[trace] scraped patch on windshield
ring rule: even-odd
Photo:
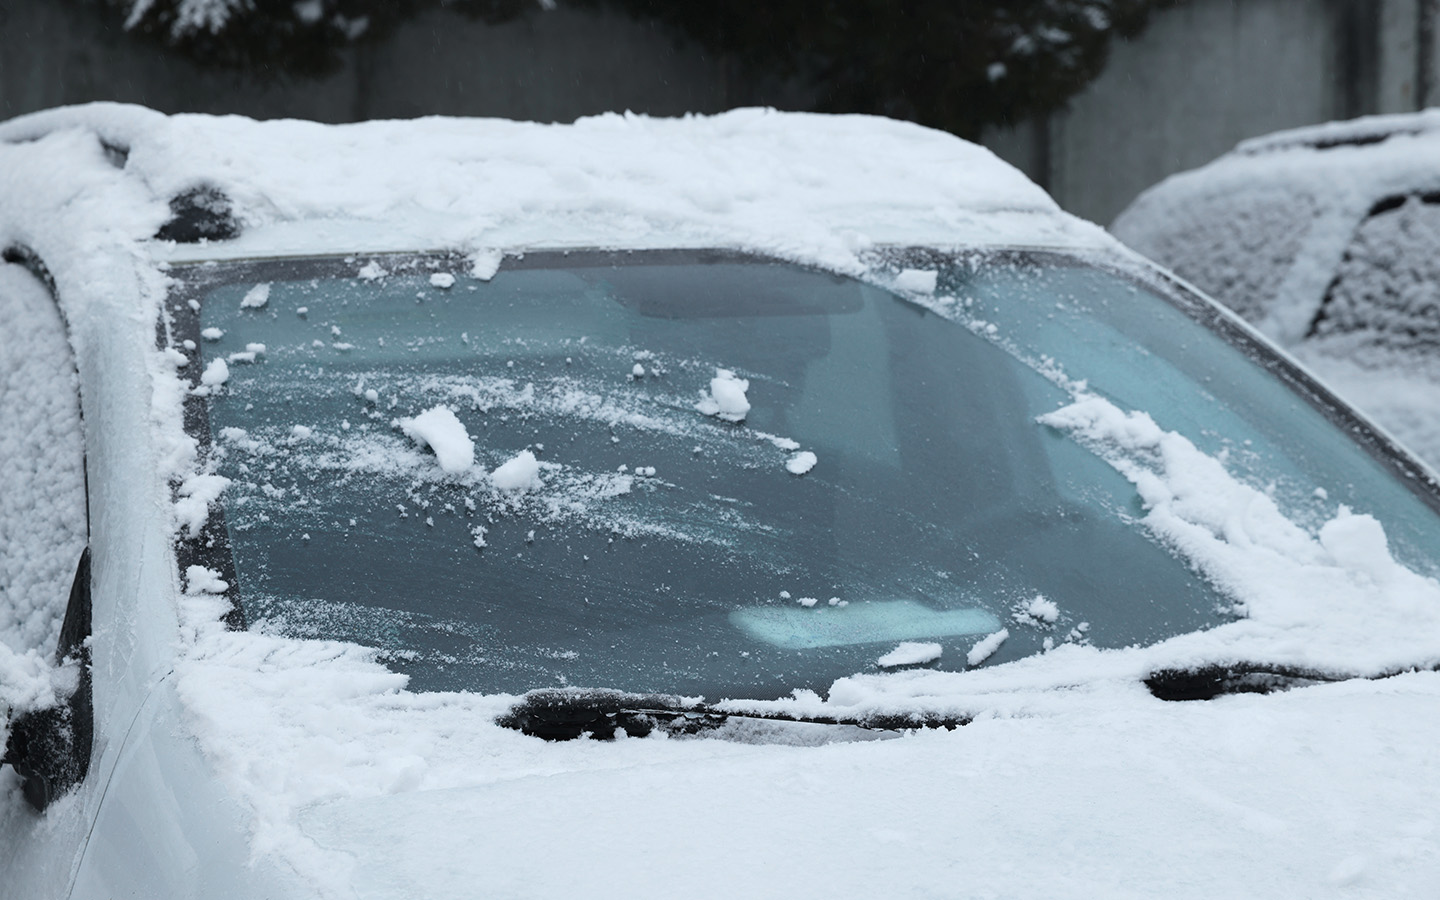
[[[805,649],[932,637],[983,634],[1000,627],[998,618],[987,610],[976,608],[937,610],[912,600],[858,602],[845,606],[820,606],[813,602],[807,610],[790,606],[766,606],[737,609],[729,614],[731,623],[756,639],[787,649]]]

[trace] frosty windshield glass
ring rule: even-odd
[[[172,309],[176,334],[199,345],[203,404],[192,422],[216,472],[230,479],[222,513],[250,627],[371,645],[418,690],[520,691],[565,685],[724,698],[773,698],[859,672],[923,665],[956,670],[1018,658],[1071,641],[1123,647],[1214,625],[1235,615],[1234,602],[1144,530],[1134,487],[1094,454],[1036,419],[1072,399],[1051,370],[1058,365],[1113,398],[1185,433],[1301,518],[1318,515],[1317,486],[1366,508],[1377,494],[1394,507],[1398,556],[1434,540],[1430,510],[1322,415],[1242,353],[1154,293],[1104,271],[1058,257],[926,257],[928,308],[900,295],[914,272],[891,265],[899,292],[795,265],[739,255],[679,252],[530,254],[476,278],[468,261],[442,256],[249,262],[185,269]]]

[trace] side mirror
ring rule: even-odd
[[[58,666],[75,671],[77,676],[74,689],[57,706],[24,712],[10,722],[10,732],[0,764],[10,764],[22,778],[22,795],[36,811],[42,811],[53,801],[80,783],[89,769],[93,739],[93,701],[88,640],[91,630],[90,553],[88,546],[82,554],[72,586],[55,658]]]

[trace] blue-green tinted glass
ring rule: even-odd
[[[654,254],[531,255],[481,282],[446,258],[257,263],[211,268],[198,277],[204,361],[228,360],[229,378],[208,400],[209,427],[219,472],[234,480],[223,501],[244,607],[256,627],[371,644],[418,689],[512,691],[563,684],[722,697],[773,697],[869,670],[902,640],[938,643],[937,668],[965,669],[967,650],[988,633],[1010,631],[989,665],[1072,640],[1113,647],[1147,642],[1225,621],[1230,602],[1144,533],[1134,489],[1101,459],[1034,420],[1069,397],[1026,362],[1046,353],[1103,393],[1246,463],[1242,476],[1274,481],[1302,507],[1306,489],[1339,483],[1410,496],[1327,421],[1244,356],[1153,294],[1098,270],[1060,260],[944,265],[940,292],[958,298],[944,317],[872,286],[791,265],[747,258]],[[473,466],[442,465],[417,425],[440,415],[473,444]],[[984,316],[998,335],[980,337],[954,320]],[[1435,526],[1412,496],[1417,534]]]
[[[1440,520],[1415,491],[1282,380],[1263,371],[1276,365],[1274,357],[1252,359],[1213,330],[1199,327],[1180,307],[1159,301],[1150,291],[1093,267],[993,260],[981,265],[945,264],[939,290],[958,320],[995,326],[993,337],[1031,360],[1052,359],[1069,375],[1126,410],[1147,411],[1163,428],[1183,434],[1205,452],[1222,459],[1231,473],[1268,493],[1292,521],[1313,529],[1331,517],[1340,503],[1381,520],[1396,558],[1424,574],[1440,574],[1435,554],[1440,544]]]

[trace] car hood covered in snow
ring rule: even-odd
[[[1394,561],[1377,518],[1339,508],[1306,527],[1286,520],[1265,494],[1138,410],[1121,410],[1074,382],[1071,402],[1045,422],[1091,448],[1133,484],[1145,527],[1243,600],[1249,617],[1153,646],[1106,650],[1076,645],[988,670],[859,675],[778,701],[719,704],[732,718],[724,735],[546,743],[495,724],[516,697],[413,692],[366,647],[223,628],[224,605],[176,570],[142,583],[121,577],[129,543],[96,547],[96,618],[110,623],[95,647],[96,673],[133,672],[115,686],[96,675],[96,734],[122,734],[156,681],[174,685],[177,739],[197,744],[214,778],[246,822],[249,858],[279,867],[300,897],[602,896],[1316,896],[1417,894],[1439,877],[1440,779],[1430,758],[1438,675],[1407,670],[1440,664],[1440,585]],[[96,521],[106,522],[122,495],[157,518],[144,546],[151,560],[205,505],[197,448],[181,426],[182,385],[174,356],[153,346],[170,264],[182,260],[439,248],[468,253],[478,269],[535,247],[715,247],[752,251],[875,280],[868,253],[884,245],[1055,247],[1153,276],[1098,229],[1060,213],[1044,193],[982,149],[920,127],[870,118],[794,115],[758,110],[676,120],[610,115],[561,126],[451,119],[336,126],[161,114],[101,104],[0,123],[0,246],[44,262],[68,319],[80,363],[90,447],[124,446],[99,458],[118,479],[97,491]],[[1391,677],[1196,704],[1164,703],[1144,683],[1162,671],[1260,663],[1294,672]],[[153,239],[185,195],[215,205],[239,237],[188,247]],[[916,714],[971,723],[859,741],[852,729],[755,721],[747,715],[817,719]],[[96,771],[112,769],[120,741],[98,749]],[[947,313],[921,290],[910,299]]]
[[[414,792],[313,806],[299,816],[318,857],[362,898],[557,897],[580,891],[594,896],[781,897],[1149,897],[1159,885],[1174,896],[1378,896],[1422,893],[1434,881],[1437,789],[1426,746],[1413,739],[1415,709],[1438,699],[1440,676],[1426,673],[1377,682],[1355,682],[1267,697],[1235,697],[1216,704],[1162,704],[1119,693],[1082,699],[1054,715],[983,719],[955,731],[928,731],[894,740],[814,746],[750,746],[712,740],[581,742],[561,753],[589,771],[537,772],[473,788]]]

